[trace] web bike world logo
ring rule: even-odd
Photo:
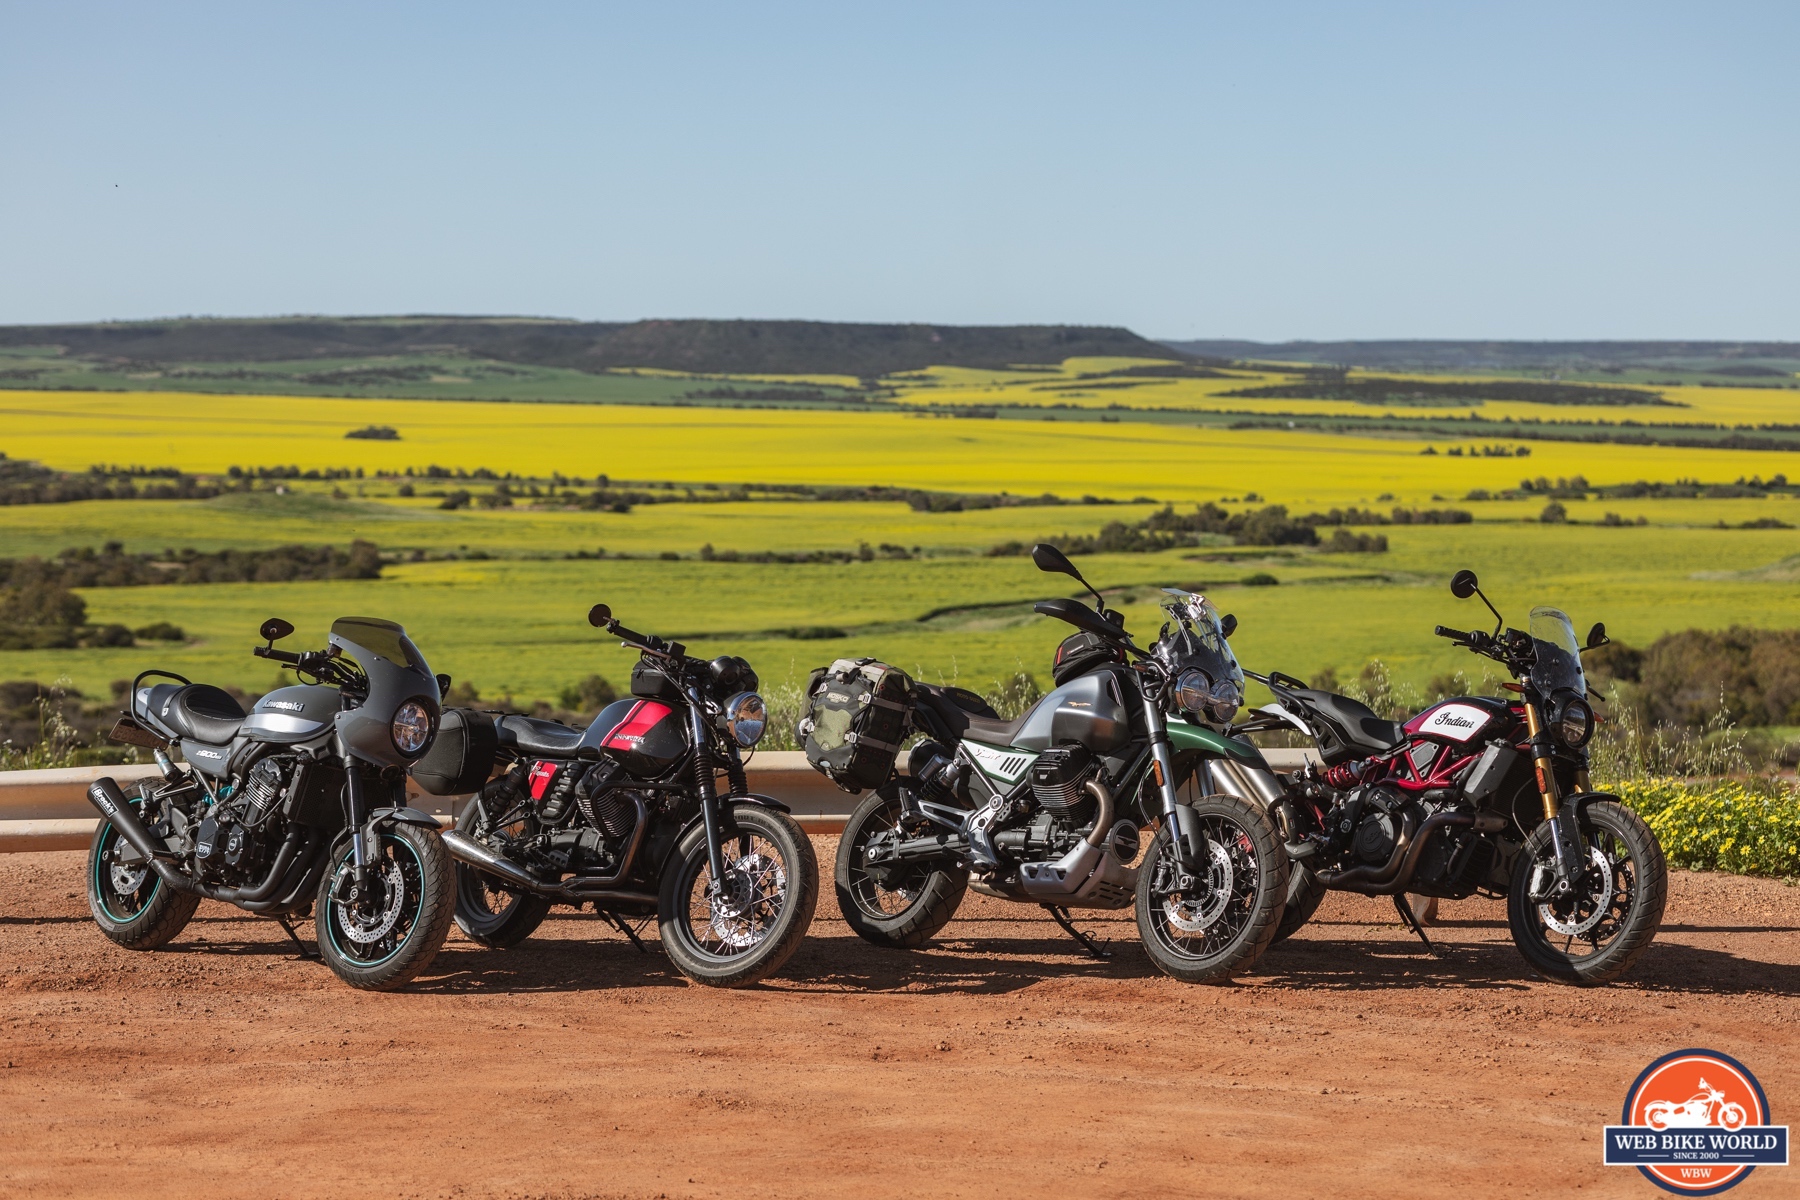
[[[1698,1049],[1675,1052],[1654,1061],[1638,1078],[1627,1094],[1621,1125],[1605,1127],[1604,1163],[1637,1167],[1651,1181],[1669,1192],[1700,1197],[1727,1191],[1748,1177],[1756,1166],[1787,1166],[1787,1126],[1772,1125],[1767,1100],[1758,1080],[1742,1064],[1724,1054]]]

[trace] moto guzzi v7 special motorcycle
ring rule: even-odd
[[[1461,899],[1477,892],[1506,897],[1513,941],[1531,967],[1552,980],[1597,985],[1621,977],[1648,947],[1661,922],[1668,887],[1665,858],[1652,830],[1613,795],[1592,791],[1586,747],[1596,724],[1570,618],[1556,608],[1534,607],[1527,630],[1510,629],[1479,588],[1475,573],[1463,570],[1451,582],[1458,599],[1478,594],[1497,620],[1493,633],[1437,627],[1435,633],[1503,665],[1514,677],[1513,698],[1461,697],[1435,704],[1403,725],[1382,719],[1355,700],[1314,690],[1279,672],[1260,677],[1278,700],[1241,729],[1289,724],[1311,735],[1322,753],[1324,772],[1310,766],[1288,777],[1287,798],[1274,806],[1298,875],[1282,928],[1290,933],[1307,919],[1328,889],[1393,896],[1401,918],[1430,947],[1429,938],[1401,898],[1403,893]],[[1592,627],[1585,648],[1606,644],[1604,625]]]
[[[840,841],[835,877],[841,909],[855,932],[879,946],[915,948],[948,922],[969,885],[990,896],[1042,906],[1090,951],[1099,952],[1070,922],[1069,909],[1135,909],[1142,944],[1158,969],[1190,983],[1222,980],[1250,968],[1274,937],[1288,881],[1288,862],[1270,818],[1251,798],[1225,793],[1213,768],[1222,763],[1264,763],[1256,747],[1217,732],[1242,702],[1243,677],[1226,639],[1235,622],[1220,619],[1204,598],[1173,590],[1165,609],[1172,620],[1148,650],[1139,648],[1101,598],[1058,549],[1040,544],[1032,552],[1039,569],[1071,575],[1095,596],[1097,612],[1070,598],[1039,602],[1034,610],[1078,627],[1099,664],[1061,684],[1015,721],[1002,721],[957,690],[914,685],[911,728],[927,737],[911,750],[907,772],[872,792],[855,810]],[[1140,862],[1140,828],[1154,824],[1157,830]]]
[[[286,620],[270,619],[260,629],[268,644],[253,652],[292,668],[304,682],[269,692],[246,715],[228,692],[163,671],[145,671],[134,680],[128,709],[112,732],[113,739],[151,748],[163,776],[124,793],[111,777],[93,783],[87,797],[104,817],[91,843],[87,884],[91,912],[105,936],[128,949],[163,947],[185,927],[203,897],[276,918],[300,946],[288,918],[314,911],[319,954],[338,976],[358,989],[397,989],[425,969],[440,948],[452,920],[451,871],[434,818],[405,804],[405,767],[428,748],[437,730],[443,677],[434,677],[400,624],[350,616],[333,623],[325,650],[288,653],[272,645],[295,630]],[[178,745],[187,765],[177,766],[167,751]]]
[[[810,841],[779,800],[749,793],[741,753],[759,741],[767,721],[756,674],[742,658],[690,659],[681,644],[625,629],[604,605],[595,605],[588,619],[642,653],[631,677],[632,697],[606,706],[585,731],[513,714],[484,722],[482,714],[458,714],[490,747],[460,784],[481,787],[444,841],[458,862],[457,922],[471,938],[489,947],[508,948],[527,938],[554,904],[591,905],[642,948],[629,920],[655,915],[665,953],[688,978],[713,986],[742,986],[767,978],[789,960],[809,928],[818,897],[817,865]],[[505,768],[483,787],[495,760]],[[720,771],[728,784],[723,796],[715,783]]]

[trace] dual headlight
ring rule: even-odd
[[[763,735],[767,722],[767,712],[764,700],[754,692],[740,692],[729,698],[724,707],[724,719],[728,732],[739,747],[747,749],[755,746]]]
[[[1181,673],[1176,680],[1174,696],[1177,705],[1183,710],[1201,718],[1222,722],[1230,721],[1241,704],[1241,695],[1237,687],[1228,679],[1213,683],[1203,671],[1193,669]]]
[[[397,750],[405,757],[413,757],[422,753],[429,743],[434,732],[435,718],[434,708],[419,698],[404,702],[395,713],[390,726],[390,736]]]
[[[1570,696],[1561,702],[1554,712],[1550,724],[1553,736],[1564,745],[1572,749],[1577,749],[1585,745],[1591,737],[1594,729],[1595,721],[1593,710],[1585,700],[1577,696]]]

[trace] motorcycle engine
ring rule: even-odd
[[[260,833],[288,788],[296,760],[285,756],[272,756],[259,760],[232,794],[206,812],[194,832],[194,857],[204,876],[235,881],[252,876],[267,856],[269,839]]]
[[[1327,816],[1326,826],[1333,841],[1354,861],[1363,865],[1378,866],[1386,864],[1392,856],[1402,831],[1402,816],[1411,803],[1398,789],[1387,784],[1354,788]],[[1420,815],[1415,810],[1415,827]]]

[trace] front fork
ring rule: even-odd
[[[725,872],[722,845],[721,822],[710,752],[710,738],[705,724],[702,702],[696,689],[689,689],[689,705],[690,731],[694,752],[695,787],[699,799],[711,874],[709,891],[716,894],[722,886]]]
[[[1553,895],[1568,895],[1582,873],[1585,855],[1574,807],[1562,804],[1555,771],[1554,750],[1549,733],[1544,726],[1536,700],[1528,698],[1524,706],[1530,740],[1530,747],[1545,819],[1551,826],[1556,879]]]
[[[1184,878],[1182,888],[1189,886],[1205,858],[1204,836],[1191,811],[1178,803],[1173,752],[1163,712],[1155,699],[1146,694],[1143,703],[1152,757],[1152,772],[1159,790],[1163,820],[1170,830],[1171,842]]]

